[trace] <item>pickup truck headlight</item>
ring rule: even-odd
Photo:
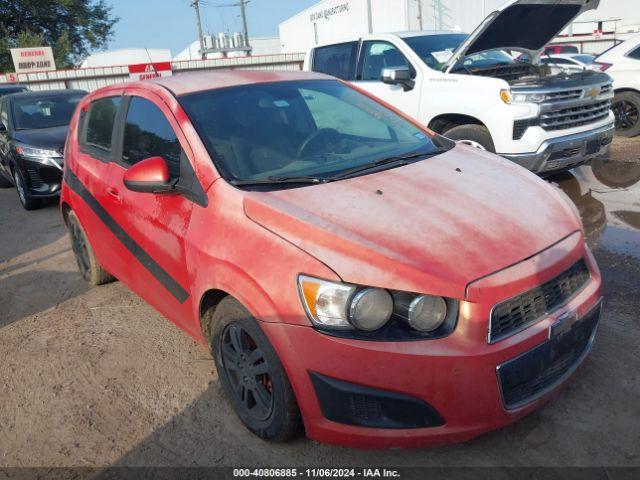
[[[427,335],[436,336],[433,332],[450,333],[455,323],[457,302],[436,296],[383,289],[329,281],[300,274],[298,278],[298,287],[301,299],[306,312],[313,324],[321,330],[339,332],[360,332],[365,335],[377,333],[386,330],[392,331],[388,339],[410,339]],[[449,327],[446,332],[440,332],[448,319]]]
[[[538,104],[544,102],[546,98],[545,94],[537,93],[513,93],[513,103],[533,103]]]

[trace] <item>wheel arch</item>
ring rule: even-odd
[[[476,117],[463,114],[447,113],[438,115],[429,121],[428,128],[429,128],[437,133],[442,134],[451,129],[458,126],[471,124],[486,127],[484,123]]]
[[[200,299],[198,306],[198,317],[201,331],[206,341],[210,343],[212,339],[211,321],[216,308],[223,299],[229,296],[234,297],[224,290],[212,288],[204,292]]]
[[[614,89],[614,94],[624,93],[629,92],[640,94],[640,90],[634,88],[628,87],[624,87],[620,88]]]

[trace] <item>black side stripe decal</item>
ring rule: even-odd
[[[114,219],[103,207],[98,201],[86,188],[67,165],[65,168],[65,181],[73,191],[81,197],[104,224],[131,253],[140,262],[144,268],[150,272],[180,303],[184,303],[189,297],[189,293],[177,283],[175,279],[154,260]]]

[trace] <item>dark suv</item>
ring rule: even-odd
[[[42,205],[42,199],[59,195],[62,172],[63,149],[69,123],[76,106],[87,92],[80,90],[61,90],[55,91],[12,93],[0,98],[0,187],[8,187],[15,185],[22,205],[29,211]]]

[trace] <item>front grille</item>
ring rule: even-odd
[[[553,279],[537,287],[495,305],[492,310],[490,320],[489,343],[493,343],[516,333],[546,316],[554,311],[565,303],[586,284],[590,276],[586,263],[582,258],[568,269]]]
[[[534,400],[555,386],[574,370],[588,353],[599,318],[600,310],[599,305],[581,319],[576,322],[567,329],[553,333],[548,341],[517,357],[504,363],[498,367],[497,373],[504,404],[507,409],[513,409],[518,408]],[[564,325],[559,324],[559,331]]]
[[[545,95],[545,101],[554,101],[567,100],[580,99],[582,95],[582,89],[576,89],[572,90],[567,90],[554,92],[550,92]]]
[[[572,128],[596,122],[607,117],[611,106],[611,100],[601,100],[591,104],[557,110],[543,113],[540,118],[540,124],[543,129],[550,131]]]

